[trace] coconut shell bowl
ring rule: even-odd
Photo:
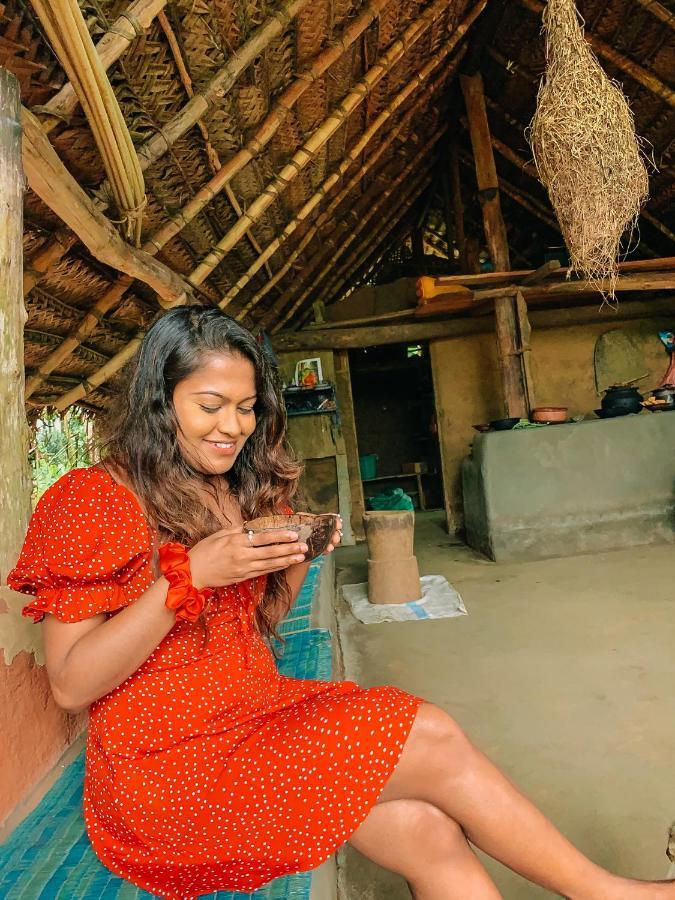
[[[305,555],[305,561],[313,560],[324,553],[330,543],[332,537],[338,527],[339,518],[337,514],[320,514],[298,513],[289,515],[276,515],[257,518],[244,523],[243,528],[245,532],[263,533],[277,531],[295,531],[298,535],[298,540],[308,545],[308,551]]]

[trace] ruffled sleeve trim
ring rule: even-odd
[[[151,537],[147,522],[132,494],[118,485],[102,470],[92,467],[73,470],[61,478],[41,498],[31,519],[19,560],[6,580],[11,589],[34,596],[21,613],[39,623],[48,612],[65,622],[76,622],[97,614],[112,612],[133,601],[149,586],[151,574],[146,578],[140,575],[145,566],[150,574]]]

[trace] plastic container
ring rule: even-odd
[[[360,471],[362,480],[374,479],[377,475],[377,463],[380,457],[376,454],[368,454],[359,456]]]

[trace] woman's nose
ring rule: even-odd
[[[233,410],[223,410],[219,418],[218,425],[218,430],[221,434],[234,437],[239,435],[242,432],[236,410],[232,409]]]

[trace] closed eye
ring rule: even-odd
[[[218,412],[219,408],[219,407],[214,408],[210,408],[202,405],[200,403],[200,408],[204,411],[208,413],[214,413]]]
[[[243,414],[251,414],[255,411],[253,407],[250,408],[246,407],[239,407],[239,412]]]

